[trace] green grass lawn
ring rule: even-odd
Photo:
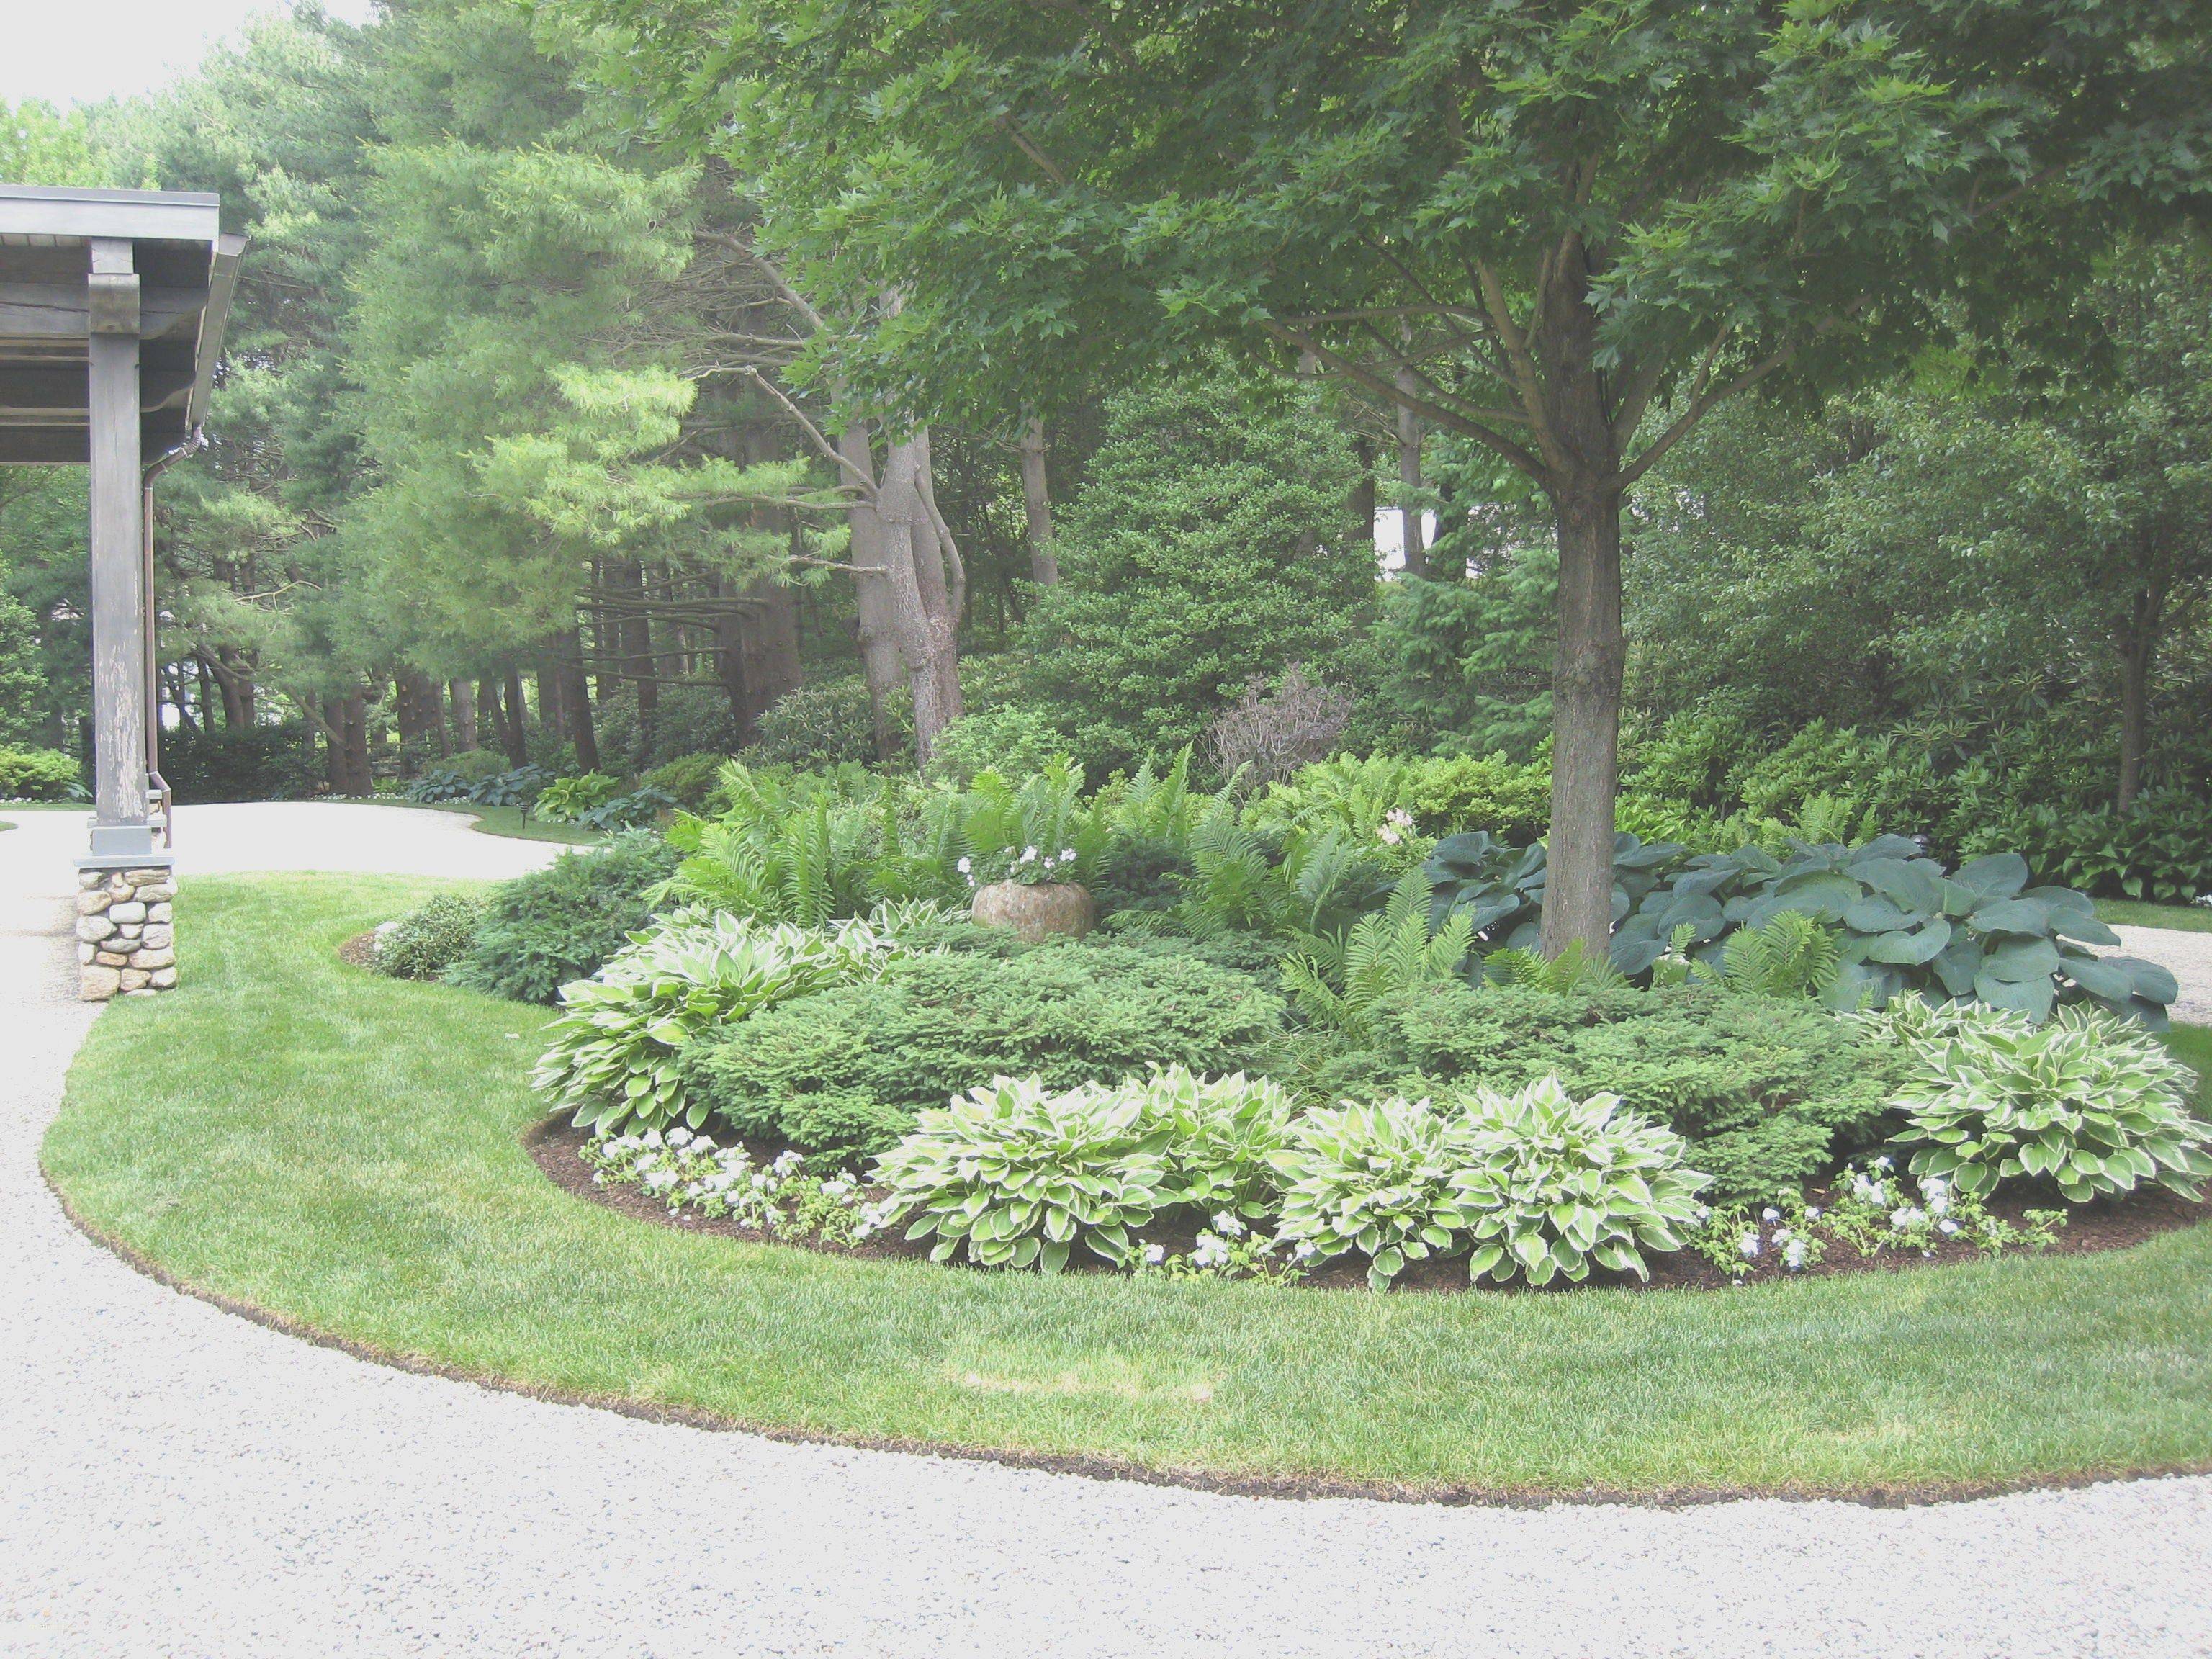
[[[1230,1477],[1316,1475],[1499,1491],[1929,1488],[2212,1464],[2212,1225],[2121,1253],[1781,1283],[1725,1292],[1392,1295],[981,1273],[688,1237],[579,1202],[542,1178],[517,1139],[541,1114],[525,1082],[544,1012],[438,986],[387,981],[339,963],[335,945],[441,885],[399,879],[267,877],[192,879],[180,900],[185,988],[112,1006],[95,1025],[42,1152],[46,1169],[82,1218],[185,1282],[380,1351],[547,1390],[699,1410],[777,1430],[1053,1455],[1086,1454]],[[2186,1033],[2191,1059],[2212,1059],[2212,1032]]]
[[[512,806],[489,806],[462,803],[417,803],[393,796],[380,796],[360,800],[360,804],[465,813],[476,819],[472,827],[480,832],[495,836],[575,845],[594,845],[605,839],[600,833],[570,823],[551,822],[534,817],[525,818],[522,808]]]
[[[2158,904],[2132,901],[2106,899],[2095,902],[2097,915],[2108,923],[2173,929],[2190,932],[2212,932],[2212,907]]]

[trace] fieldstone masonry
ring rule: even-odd
[[[149,995],[177,984],[173,914],[175,890],[173,868],[164,863],[149,863],[125,868],[81,868],[76,901],[80,969],[80,999],[103,1002],[118,995]]]

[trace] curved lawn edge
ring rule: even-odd
[[[82,1218],[47,1174],[45,1183],[72,1226],[126,1267],[160,1285],[270,1331],[386,1368],[553,1404],[603,1411],[641,1421],[751,1436],[786,1444],[820,1445],[896,1455],[981,1462],[1017,1469],[1273,1501],[1346,1500],[1465,1507],[1540,1509],[1563,1504],[1673,1509],[1746,1501],[1838,1502],[1874,1508],[1905,1508],[1974,1501],[2023,1492],[2063,1491],[2212,1474],[2212,1462],[2123,1471],[1954,1485],[1822,1491],[1758,1487],[1636,1491],[1594,1487],[1518,1491],[1457,1486],[1425,1486],[1310,1476],[1234,1475],[1091,1455],[1036,1453],[1015,1449],[798,1430],[728,1417],[711,1411],[554,1389],[525,1380],[471,1370],[416,1354],[378,1348],[184,1280]]]
[[[344,969],[331,947],[434,884],[317,878],[202,878],[182,898],[196,972],[177,994],[114,1008],[96,1024],[41,1153],[50,1182],[78,1225],[145,1272],[234,1312],[366,1358],[527,1395],[695,1425],[1253,1495],[1502,1503],[1715,1501],[1748,1495],[1912,1503],[2212,1469],[2212,1227],[2108,1255],[1863,1276],[1727,1292],[1581,1292],[1557,1297],[1429,1297],[947,1273],[924,1264],[841,1259],[654,1228],[577,1201],[543,1178],[520,1138],[544,1113],[523,1084],[542,1012]],[[145,1100],[143,1055],[174,1053],[163,1099]]]

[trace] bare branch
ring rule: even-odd
[[[1632,464],[1617,473],[1611,482],[1614,488],[1625,489],[1638,481],[1716,404],[1756,384],[1793,360],[1798,348],[1795,342],[1771,353],[1727,383],[1693,397],[1686,410]]]
[[[875,482],[866,471],[842,455],[798,405],[757,368],[746,366],[738,372],[768,392],[794,420],[819,453],[852,477],[865,499],[872,501],[875,498]]]
[[[1261,328],[1278,341],[1312,354],[1339,374],[1389,404],[1409,409],[1437,425],[1479,441],[1530,476],[1542,480],[1549,471],[1541,460],[1528,449],[1455,409],[1409,396],[1389,378],[1381,375],[1336,352],[1308,334],[1271,319],[1262,321]]]

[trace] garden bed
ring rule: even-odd
[[[927,1241],[907,1242],[895,1231],[852,1246],[773,1235],[739,1221],[676,1210],[636,1185],[601,1182],[582,1155],[592,1134],[558,1113],[531,1127],[523,1140],[538,1168],[562,1191],[623,1216],[681,1231],[847,1257],[927,1261]],[[1950,1242],[1927,1251],[1888,1247],[1869,1255],[1836,1247],[1820,1262],[1791,1273],[1769,1255],[1741,1274],[1726,1273],[1692,1250],[1650,1255],[1650,1281],[1595,1269],[1588,1285],[1629,1290],[1723,1290],[1766,1280],[1914,1270],[1986,1261],[1985,1254],[1969,1243]],[[2154,1186],[2129,1195],[2074,1208],[2043,1249],[2018,1254],[2080,1255],[2124,1249],[2212,1218],[2212,1195],[2194,1202]],[[1579,1287],[1562,1279],[1538,1292],[1517,1280],[1505,1286],[1471,1285],[1463,1257],[1412,1261],[1393,1283],[1394,1291],[1491,1295],[1571,1293]],[[1364,1263],[1349,1255],[1317,1266],[1294,1288],[1366,1290]],[[1198,1228],[1162,1220],[1145,1235],[1172,1255],[1187,1255],[1194,1247]],[[2013,1226],[2022,1226],[2038,1202],[2007,1194],[1988,1203],[1989,1212]],[[1071,1258],[1068,1271],[1111,1275],[1117,1272],[1109,1263],[1079,1251]],[[742,1144],[756,1163],[766,1167],[786,1148],[749,1140]],[[1823,1186],[1808,1194],[1815,1206],[1828,1204],[1832,1193]],[[986,1271],[956,1266],[950,1272]]]
[[[354,972],[335,957],[338,943],[448,887],[418,880],[293,876],[194,880],[179,903],[199,947],[192,983],[173,996],[114,1008],[94,1027],[40,1154],[50,1181],[86,1227],[180,1287],[365,1356],[545,1395],[790,1437],[909,1447],[1239,1490],[1474,1498],[1715,1494],[1950,1497],[2015,1486],[2212,1468],[2212,1228],[2178,1228],[2125,1249],[1965,1263],[1941,1273],[1862,1273],[1751,1285],[1737,1294],[1291,1295],[1247,1284],[950,1270],[907,1260],[769,1247],[702,1229],[647,1225],[559,1190],[520,1144],[547,1113],[527,1081],[545,1012],[463,990]],[[143,1086],[146,1053],[174,1056],[157,1095]],[[2204,1034],[2178,1034],[2201,1062]]]

